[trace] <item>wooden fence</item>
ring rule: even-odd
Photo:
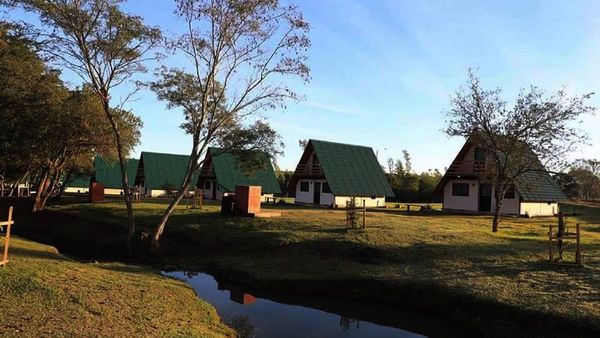
[[[9,248],[10,236],[11,227],[14,223],[12,220],[13,209],[12,205],[9,209],[8,218],[9,219],[5,222],[0,222],[0,228],[4,226],[6,226],[6,232],[4,242],[4,247],[2,260],[0,261],[0,265],[3,266],[9,262],[8,253]]]

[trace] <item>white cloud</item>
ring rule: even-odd
[[[332,112],[337,113],[354,116],[361,116],[363,115],[359,112],[353,111],[352,110],[334,105],[326,104],[314,101],[307,101],[302,104],[309,107],[313,107],[322,110],[324,110]]]

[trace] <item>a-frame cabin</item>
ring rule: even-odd
[[[331,142],[311,139],[307,144],[289,184],[289,191],[295,191],[295,202],[301,204],[310,204],[337,207],[345,207],[347,203],[352,197],[356,198],[357,205],[371,207],[385,207],[385,198],[394,196],[393,192],[378,161],[373,149],[369,147]]]
[[[443,196],[443,209],[454,211],[478,213],[489,213],[494,212],[495,196],[493,185],[485,179],[485,172],[488,168],[489,161],[483,149],[473,138],[468,138],[465,143],[434,190],[434,194]],[[555,214],[559,211],[559,202],[566,198],[560,188],[539,162],[539,169],[525,172],[517,177],[512,188],[506,192],[500,212],[502,214],[530,216],[547,216]]]

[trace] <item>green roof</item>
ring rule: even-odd
[[[529,170],[522,173],[515,178],[515,187],[520,196],[523,201],[542,202],[557,202],[566,200],[566,197],[558,185],[553,179],[540,161],[535,153],[529,149],[529,156],[531,156]],[[468,138],[453,162],[463,160],[471,147],[475,144],[470,137]],[[446,184],[448,180],[459,175],[456,174],[449,174],[447,171],[434,190],[434,194],[443,194],[443,188]],[[503,163],[505,157],[501,153],[497,153]]]
[[[369,147],[331,142],[311,139],[309,142],[318,158],[324,175],[331,190],[334,195],[343,196],[395,196],[378,161],[373,149]]]
[[[109,162],[100,157],[96,157],[94,160],[94,165],[95,173],[94,177],[96,182],[103,184],[105,188],[113,188],[122,189],[121,171],[119,161]],[[127,172],[129,185],[133,187],[139,160],[135,159],[127,159]]]
[[[189,163],[190,157],[189,155],[168,154],[164,153],[142,152],[140,160],[140,167],[143,168],[144,186],[151,189],[159,189],[166,184],[172,185],[179,187],[183,181]],[[191,181],[196,183],[196,178]]]
[[[547,171],[528,171],[518,176],[515,180],[515,186],[523,201],[561,201],[566,200],[566,197],[556,182],[551,177]]]
[[[218,185],[222,187],[224,191],[230,192],[235,191],[235,185],[248,185],[261,186],[262,193],[281,193],[271,161],[265,153],[260,153],[267,164],[265,168],[254,172],[251,176],[241,172],[238,159],[230,152],[224,152],[217,148],[209,148],[209,154],[211,158]]]
[[[74,176],[70,177],[68,182],[66,182],[66,187],[74,188],[85,187],[85,188],[89,187],[90,183],[91,177],[90,175],[83,175],[81,176]]]

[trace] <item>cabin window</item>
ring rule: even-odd
[[[477,161],[485,161],[485,154],[483,148],[477,147],[474,152],[474,160]]]
[[[322,185],[322,192],[325,193],[331,193],[330,187],[329,186],[327,182],[323,182]]]
[[[515,197],[515,190],[514,186],[512,186],[508,188],[504,195],[504,198],[507,199],[514,199]]]
[[[452,188],[452,195],[455,196],[461,196],[465,197],[469,196],[469,184],[467,183],[453,183]]]
[[[304,182],[300,182],[300,191],[303,192],[308,192],[309,190],[309,182],[303,181]]]
[[[211,182],[209,181],[205,181],[205,182],[204,186],[206,190],[210,190],[211,188]]]

